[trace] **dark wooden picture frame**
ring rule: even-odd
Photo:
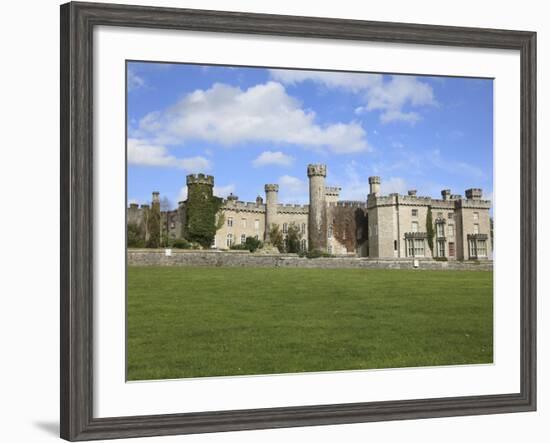
[[[515,31],[290,16],[86,3],[69,3],[61,6],[61,249],[61,437],[70,441],[318,425],[528,411],[536,410],[536,33]],[[520,393],[508,394],[309,406],[140,416],[93,418],[93,214],[93,105],[92,100],[93,28],[100,25],[111,26],[223,32],[280,36],[456,46],[462,47],[510,49],[519,51],[521,60],[521,283]]]

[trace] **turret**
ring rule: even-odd
[[[465,194],[467,199],[480,200],[482,197],[482,189],[478,188],[470,188],[465,191]]]
[[[451,190],[449,189],[445,189],[441,191],[441,195],[443,200],[449,200],[451,197]]]
[[[368,178],[368,179],[370,187],[370,195],[374,195],[375,196],[379,194],[380,192],[380,185],[381,181],[379,176],[372,176]]]
[[[265,184],[266,204],[266,212],[265,210],[266,217],[265,222],[266,226],[265,235],[265,241],[268,242],[270,241],[269,234],[273,224],[275,223],[277,214],[278,196],[279,187],[278,184]]]
[[[308,231],[309,240],[308,242],[310,250],[325,250],[326,246],[326,189],[325,185],[326,171],[326,165],[320,164],[310,164],[307,169],[307,173],[309,180],[309,200]]]

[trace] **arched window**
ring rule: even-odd
[[[233,243],[233,235],[230,233],[228,234],[227,235],[226,243],[227,247],[231,247]]]

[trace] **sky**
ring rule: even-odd
[[[278,183],[280,203],[308,203],[307,164],[322,163],[327,165],[327,186],[341,186],[341,200],[367,200],[369,175],[381,176],[381,192],[406,194],[408,189],[416,189],[419,195],[440,197],[440,190],[450,188],[453,194],[462,194],[469,187],[483,188],[484,198],[492,199],[493,181],[493,81],[489,79],[317,71],[163,63],[127,62],[127,115],[128,203],[150,203],[152,191],[157,191],[174,206],[186,198],[186,174],[205,172],[215,177],[214,194],[224,198],[231,192],[244,201],[255,201],[256,195],[264,196],[264,183]]]

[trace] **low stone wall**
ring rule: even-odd
[[[128,265],[133,266],[192,266],[215,267],[276,267],[299,268],[354,268],[377,269],[414,269],[414,259],[374,259],[350,257],[338,257],[309,259],[299,257],[293,254],[280,254],[274,255],[252,254],[247,251],[207,251],[185,250],[172,250],[169,256],[162,250],[128,249]],[[470,262],[450,261],[437,261],[429,259],[417,259],[418,269],[443,270],[465,270],[488,271],[493,270],[493,261]]]

